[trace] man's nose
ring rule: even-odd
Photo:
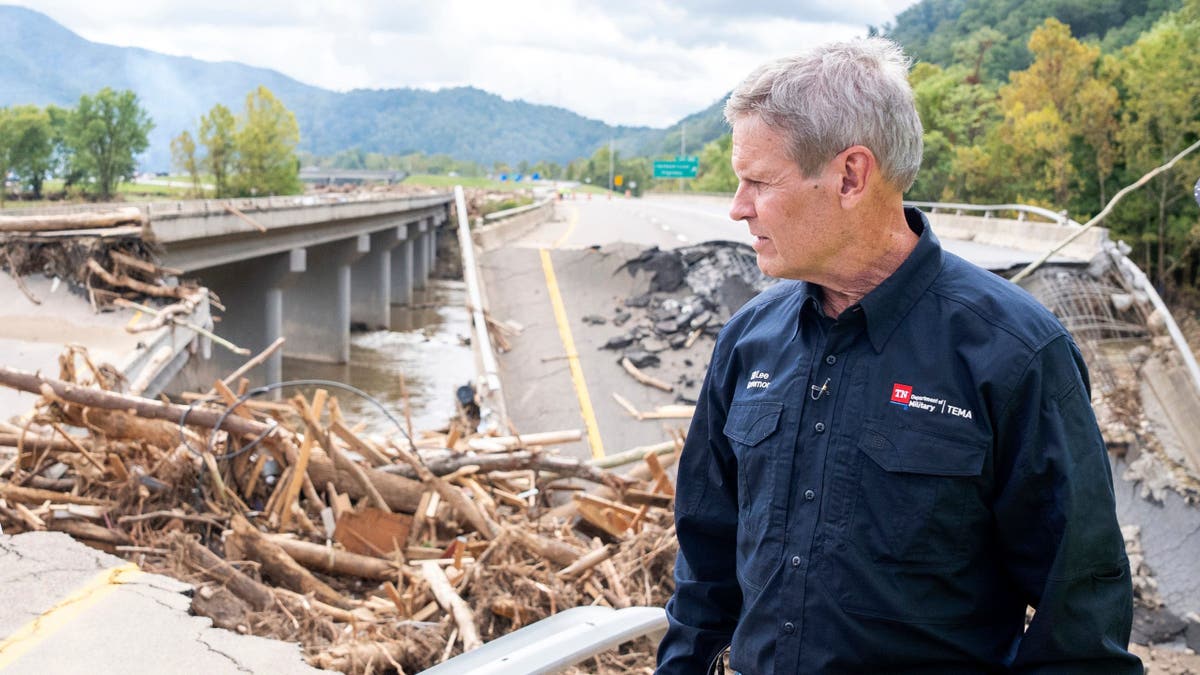
[[[753,200],[746,194],[747,192],[740,183],[738,188],[734,195],[729,214],[730,219],[736,221],[745,220],[754,216]]]

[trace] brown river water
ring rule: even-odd
[[[350,362],[346,364],[326,364],[284,358],[283,379],[328,379],[351,385],[378,399],[400,422],[404,423],[404,396],[401,389],[401,374],[411,409],[413,431],[443,428],[449,418],[456,414],[455,390],[474,379],[474,358],[467,338],[470,334],[470,316],[466,308],[466,290],[463,281],[430,280],[428,288],[414,292],[413,308],[392,307],[392,330],[357,332],[352,335]],[[347,391],[331,390],[350,423],[367,422],[367,433],[392,435],[396,428],[374,404]]]

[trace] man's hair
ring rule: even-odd
[[[791,155],[805,177],[814,177],[827,162],[849,146],[862,145],[870,149],[878,160],[883,178],[902,192],[912,186],[921,163],[923,131],[907,76],[910,62],[897,44],[881,37],[823,44],[796,56],[777,59],[758,67],[734,89],[725,107],[725,119],[731,124],[746,116],[756,115],[766,124],[786,135]]]

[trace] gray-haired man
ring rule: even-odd
[[[734,90],[725,112],[733,128],[733,166],[740,182],[730,217],[747,222],[762,271],[785,280],[754,299],[731,319],[718,339],[679,469],[676,520],[680,547],[668,634],[659,649],[659,673],[702,673],[731,642],[731,665],[743,673],[1141,673],[1141,663],[1126,651],[1132,612],[1129,568],[1115,515],[1108,458],[1090,406],[1086,368],[1072,339],[1052,315],[1019,288],[942,250],[922,213],[901,204],[920,167],[922,130],[907,81],[907,60],[893,42],[871,39],[823,45],[801,56],[767,63]],[[1037,610],[1026,629],[1026,606]]]

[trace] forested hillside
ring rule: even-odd
[[[925,158],[916,184],[908,195],[911,199],[989,204],[1018,202],[1065,211],[1081,222],[1098,213],[1114,194],[1200,139],[1200,0],[923,0],[898,16],[896,24],[876,29],[899,41],[917,60],[910,77],[925,130]],[[1122,201],[1104,224],[1133,247],[1136,260],[1167,290],[1200,297],[1200,211],[1192,198],[1192,187],[1200,176],[1200,154],[1196,152]],[[703,149],[697,189],[732,190],[737,182],[728,169],[729,144],[727,136]]]

